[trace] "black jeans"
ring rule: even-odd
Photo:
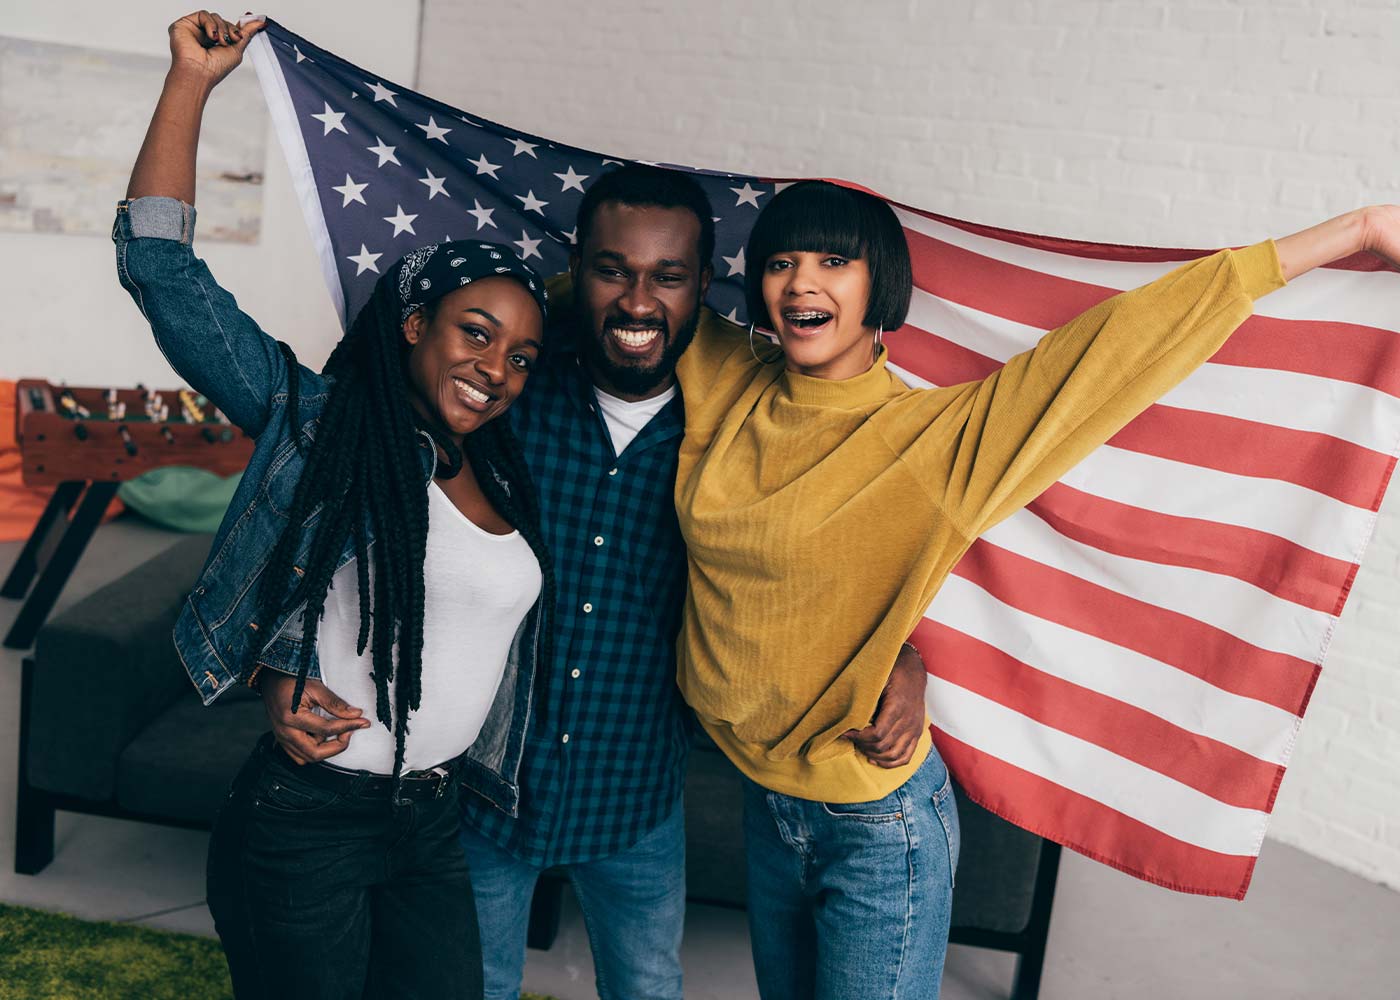
[[[337,775],[336,789],[314,771],[321,765],[296,766],[276,751],[270,734],[259,743],[240,772],[216,821],[208,861],[208,900],[239,1000],[288,997],[303,1000],[410,998],[477,1000],[482,996],[481,956],[473,893],[458,835],[457,781],[447,780],[440,797],[425,796],[395,804],[384,793],[369,794],[372,775]]]

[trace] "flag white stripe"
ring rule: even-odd
[[[1068,471],[1060,482],[1101,498],[1173,516],[1195,518],[1269,533],[1321,554],[1355,564],[1372,528],[1374,513],[1288,482],[1253,478],[1178,462],[1104,445]],[[1163,483],[1172,483],[1172,489],[1163,489]]]
[[[329,232],[323,213],[303,135],[295,117],[295,110],[285,78],[266,34],[259,34],[248,45],[247,52],[255,68],[273,124],[285,157],[297,197],[329,292],[343,328],[347,325],[345,293],[340,281],[336,259]]]
[[[1237,578],[1179,566],[1161,564],[1108,553],[1064,537],[1030,511],[1020,511],[983,534],[984,541],[1080,579],[1223,630],[1259,648],[1313,661],[1334,620],[1330,615],[1288,602]]]
[[[925,617],[981,641],[1028,666],[1148,712],[1181,729],[1224,743],[1269,763],[1283,764],[1290,748],[1296,717],[1281,708],[1221,689],[1193,675],[1138,652],[1009,607],[971,581],[955,575],[945,580]]]
[[[1255,313],[1269,317],[1353,323],[1388,330],[1396,323],[1393,308],[1394,295],[1400,288],[1400,272],[1364,272],[1318,269],[1308,274],[1306,280],[1275,291],[1256,302]],[[969,232],[895,207],[897,216],[904,227],[980,255],[1049,275],[1122,291],[1142,286],[1185,263],[1101,260],[1029,247]]]
[[[1034,773],[1069,790],[1085,796],[1183,842],[1227,855],[1257,856],[1268,816],[1261,811],[1227,805],[1201,792],[1086,741],[1038,723],[998,703],[932,675],[926,693],[927,710],[936,726],[956,739],[1013,766]]]
[[[1394,447],[1400,422],[1400,398],[1354,383],[1288,371],[1206,363],[1160,400],[1163,404],[1249,420],[1288,429],[1328,434],[1387,455]],[[942,299],[915,288],[908,321],[913,326],[1001,363],[1034,346],[1047,331]]]

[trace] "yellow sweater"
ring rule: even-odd
[[[880,363],[864,374],[844,381],[818,380],[755,361],[743,334],[718,322],[705,322],[678,368],[686,415],[675,500],[689,555],[689,581],[678,651],[680,689],[715,742],[746,775],[768,789],[812,800],[854,803],[884,797],[908,779],[929,752],[926,732],[910,765],[889,771],[870,764],[840,734],[869,724],[898,652],[949,572],[977,535],[1022,507],[1212,355],[1252,310],[1252,300],[1284,284],[1272,241],[1192,262],[1140,289],[1115,296],[1071,321],[981,381],[933,390],[909,390]]]

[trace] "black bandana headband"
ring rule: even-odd
[[[415,311],[477,279],[508,275],[517,279],[531,295],[543,314],[547,314],[547,299],[544,282],[535,271],[504,246],[485,242],[459,240],[425,245],[407,253],[384,278],[396,283],[401,307],[401,322]]]

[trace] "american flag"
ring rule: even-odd
[[[928,705],[938,747],[969,797],[1014,823],[1137,877],[1180,891],[1243,898],[1303,713],[1368,539],[1400,444],[1400,277],[1369,257],[1319,270],[1267,297],[1218,355],[1027,507],[980,538],[947,581],[915,634],[930,671]],[[576,236],[574,215],[586,185],[623,160],[558,143],[464,113],[360,69],[271,22],[250,49],[341,319],[356,314],[382,271],[415,245],[446,238],[478,238],[506,244],[544,273],[562,271]],[[916,288],[908,325],[887,335],[893,366],[913,385],[946,385],[979,378],[1059,324],[1118,291],[1139,286],[1208,251],[1112,246],[1041,237],[971,224],[891,202],[911,242]],[[772,179],[691,169],[718,213],[710,308],[746,324],[742,290],[747,232],[776,185]]]

